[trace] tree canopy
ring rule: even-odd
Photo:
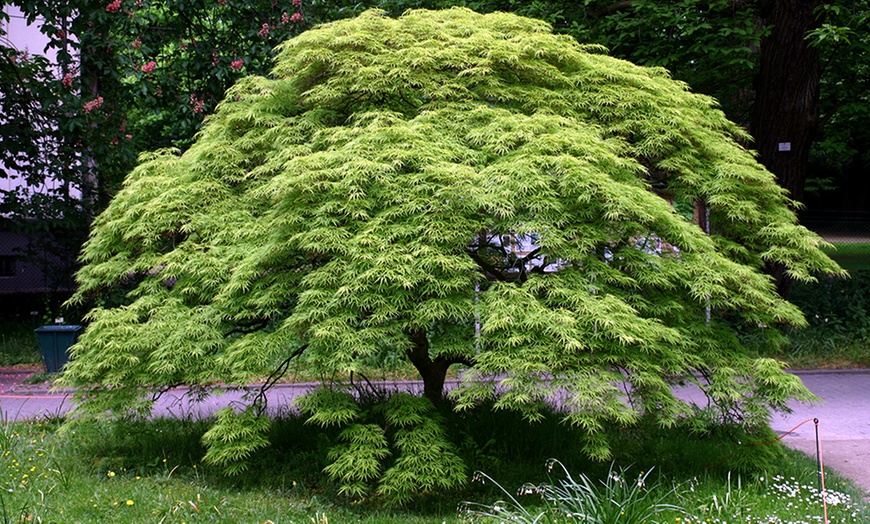
[[[448,397],[458,410],[492,400],[497,408],[520,410],[533,421],[552,394],[561,394],[565,422],[585,429],[589,454],[606,458],[609,449],[600,432],[605,424],[630,424],[647,415],[668,425],[696,410],[671,393],[675,381],[699,381],[723,418],[738,413],[745,424],[765,424],[769,408],[784,408],[789,397],[808,398],[810,394],[774,360],[754,358],[743,342],[756,336],[775,341],[778,327],[804,325],[800,311],[777,294],[764,266],[781,262],[797,280],[842,271],[820,251],[820,238],[798,225],[782,188],[738,141],[746,137],[707,97],[692,93],[663,69],[639,67],[554,32],[545,22],[503,13],[482,15],[458,7],[442,11],[411,10],[396,20],[377,10],[312,29],[280,45],[271,76],[247,76],[233,85],[188,151],[161,150],[143,156],[107,209],[97,218],[84,251],[76,302],[120,286],[129,291],[123,304],[94,308],[61,383],[82,388],[85,411],[147,412],[153,386],[243,384],[279,375],[294,363],[324,377],[365,376],[398,359],[414,364],[424,381],[424,400],[400,395],[389,401],[379,424],[372,424],[341,380],[299,402],[314,423],[347,425],[346,445],[336,451],[330,473],[357,495],[376,480],[382,494],[400,500],[413,490],[459,482],[463,473],[432,407],[444,401],[443,380],[449,365],[464,365],[461,383]],[[223,410],[205,437],[211,461],[231,465],[265,444],[264,396],[252,394],[247,408]],[[692,217],[698,202],[705,203],[707,232]],[[427,463],[444,466],[434,476]]]

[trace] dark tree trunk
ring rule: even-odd
[[[410,360],[420,374],[424,384],[424,397],[428,399],[436,406],[440,406],[443,396],[443,389],[447,371],[449,367],[455,361],[441,357],[432,360],[429,354],[429,345],[425,330],[416,330],[408,333],[413,346],[407,353]]]
[[[780,185],[788,191],[790,198],[798,202],[803,199],[810,148],[819,124],[820,59],[817,49],[809,46],[806,37],[807,32],[818,27],[822,23],[816,11],[822,0],[765,0],[760,3],[761,23],[771,31],[761,42],[760,64],[755,86],[756,96],[751,123],[751,130],[760,160],[777,178]],[[781,295],[787,296],[792,286],[783,268],[772,267],[769,272],[774,276]]]

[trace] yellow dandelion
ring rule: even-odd
[[[110,470],[107,474],[108,477],[111,478],[115,476],[116,475],[115,472],[111,471]]]
[[[128,506],[132,506],[134,505],[134,501],[129,499],[126,501],[126,505]]]

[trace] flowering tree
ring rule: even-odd
[[[288,0],[284,2],[204,1],[150,2],[113,0],[97,18],[111,20],[111,43],[118,62],[119,83],[127,88],[130,107],[126,129],[148,149],[159,147],[186,147],[199,127],[206,112],[213,110],[225,91],[235,80],[248,73],[263,73],[269,69],[273,55],[272,49],[280,42],[299,32],[306,24],[300,0]]]
[[[374,482],[380,494],[401,501],[417,490],[462,482],[463,469],[439,423],[435,406],[444,403],[443,381],[450,365],[465,366],[464,381],[449,399],[460,410],[491,399],[497,408],[519,410],[533,420],[556,391],[565,396],[565,422],[586,429],[588,453],[603,458],[610,452],[602,431],[606,424],[630,425],[646,414],[668,425],[694,411],[670,391],[675,380],[699,381],[721,416],[760,426],[792,396],[808,398],[808,391],[773,360],[753,358],[742,342],[742,335],[775,338],[778,325],[803,325],[801,312],[779,297],[762,267],[771,262],[785,264],[795,279],[841,270],[819,250],[820,239],[799,225],[774,177],[736,142],[746,136],[703,96],[692,94],[663,70],[640,68],[553,32],[546,23],[503,13],[482,15],[459,9],[409,12],[395,20],[378,11],[318,27],[284,43],[270,76],[247,76],[235,85],[187,152],[159,151],[146,156],[96,223],[85,249],[77,302],[121,284],[131,290],[125,306],[94,309],[63,382],[83,389],[84,411],[149,412],[149,388],[174,384],[244,383],[281,375],[295,362],[325,376],[366,376],[399,359],[414,365],[424,382],[424,399],[400,395],[367,412],[340,383],[307,396],[299,405],[318,424],[347,426],[328,471],[352,494],[364,494]],[[266,443],[265,397],[254,390],[246,408],[222,410],[205,438],[211,463],[237,464]],[[715,227],[709,235],[690,219],[693,202],[708,201]],[[620,385],[630,384],[628,404]]]
[[[3,229],[14,229],[27,234],[31,240],[22,254],[39,267],[45,279],[43,285],[46,290],[53,291],[72,287],[72,270],[76,255],[87,234],[88,210],[80,196],[89,190],[88,178],[77,147],[81,140],[78,131],[95,125],[91,115],[69,111],[79,103],[78,97],[69,91],[69,79],[61,73],[63,66],[48,60],[40,51],[17,47],[0,29],[0,136],[2,140],[0,151],[0,178],[11,179],[0,191],[0,221]]]
[[[29,0],[17,3],[32,23],[38,24],[56,58],[53,63],[40,54],[42,50],[26,53],[0,38],[0,102],[3,106],[0,129],[4,147],[0,159],[0,176],[15,178],[14,186],[0,195],[0,213],[11,226],[31,234],[31,259],[43,263],[46,273],[53,275],[56,287],[71,287],[71,267],[58,267],[55,259],[45,258],[45,252],[67,252],[66,260],[73,261],[86,235],[91,218],[105,206],[141,151],[167,147],[187,148],[207,112],[213,109],[227,88],[243,74],[265,72],[270,67],[274,45],[299,32],[306,25],[301,0],[247,2],[230,0],[153,2],[144,0],[115,0],[101,4]],[[59,239],[62,244],[38,245],[47,238]],[[57,232],[52,238],[39,233],[47,229]]]

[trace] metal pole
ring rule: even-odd
[[[819,491],[821,492],[823,488],[822,483],[822,473],[821,452],[819,434],[819,419],[814,417],[815,431],[816,452],[817,464],[817,479]]]

